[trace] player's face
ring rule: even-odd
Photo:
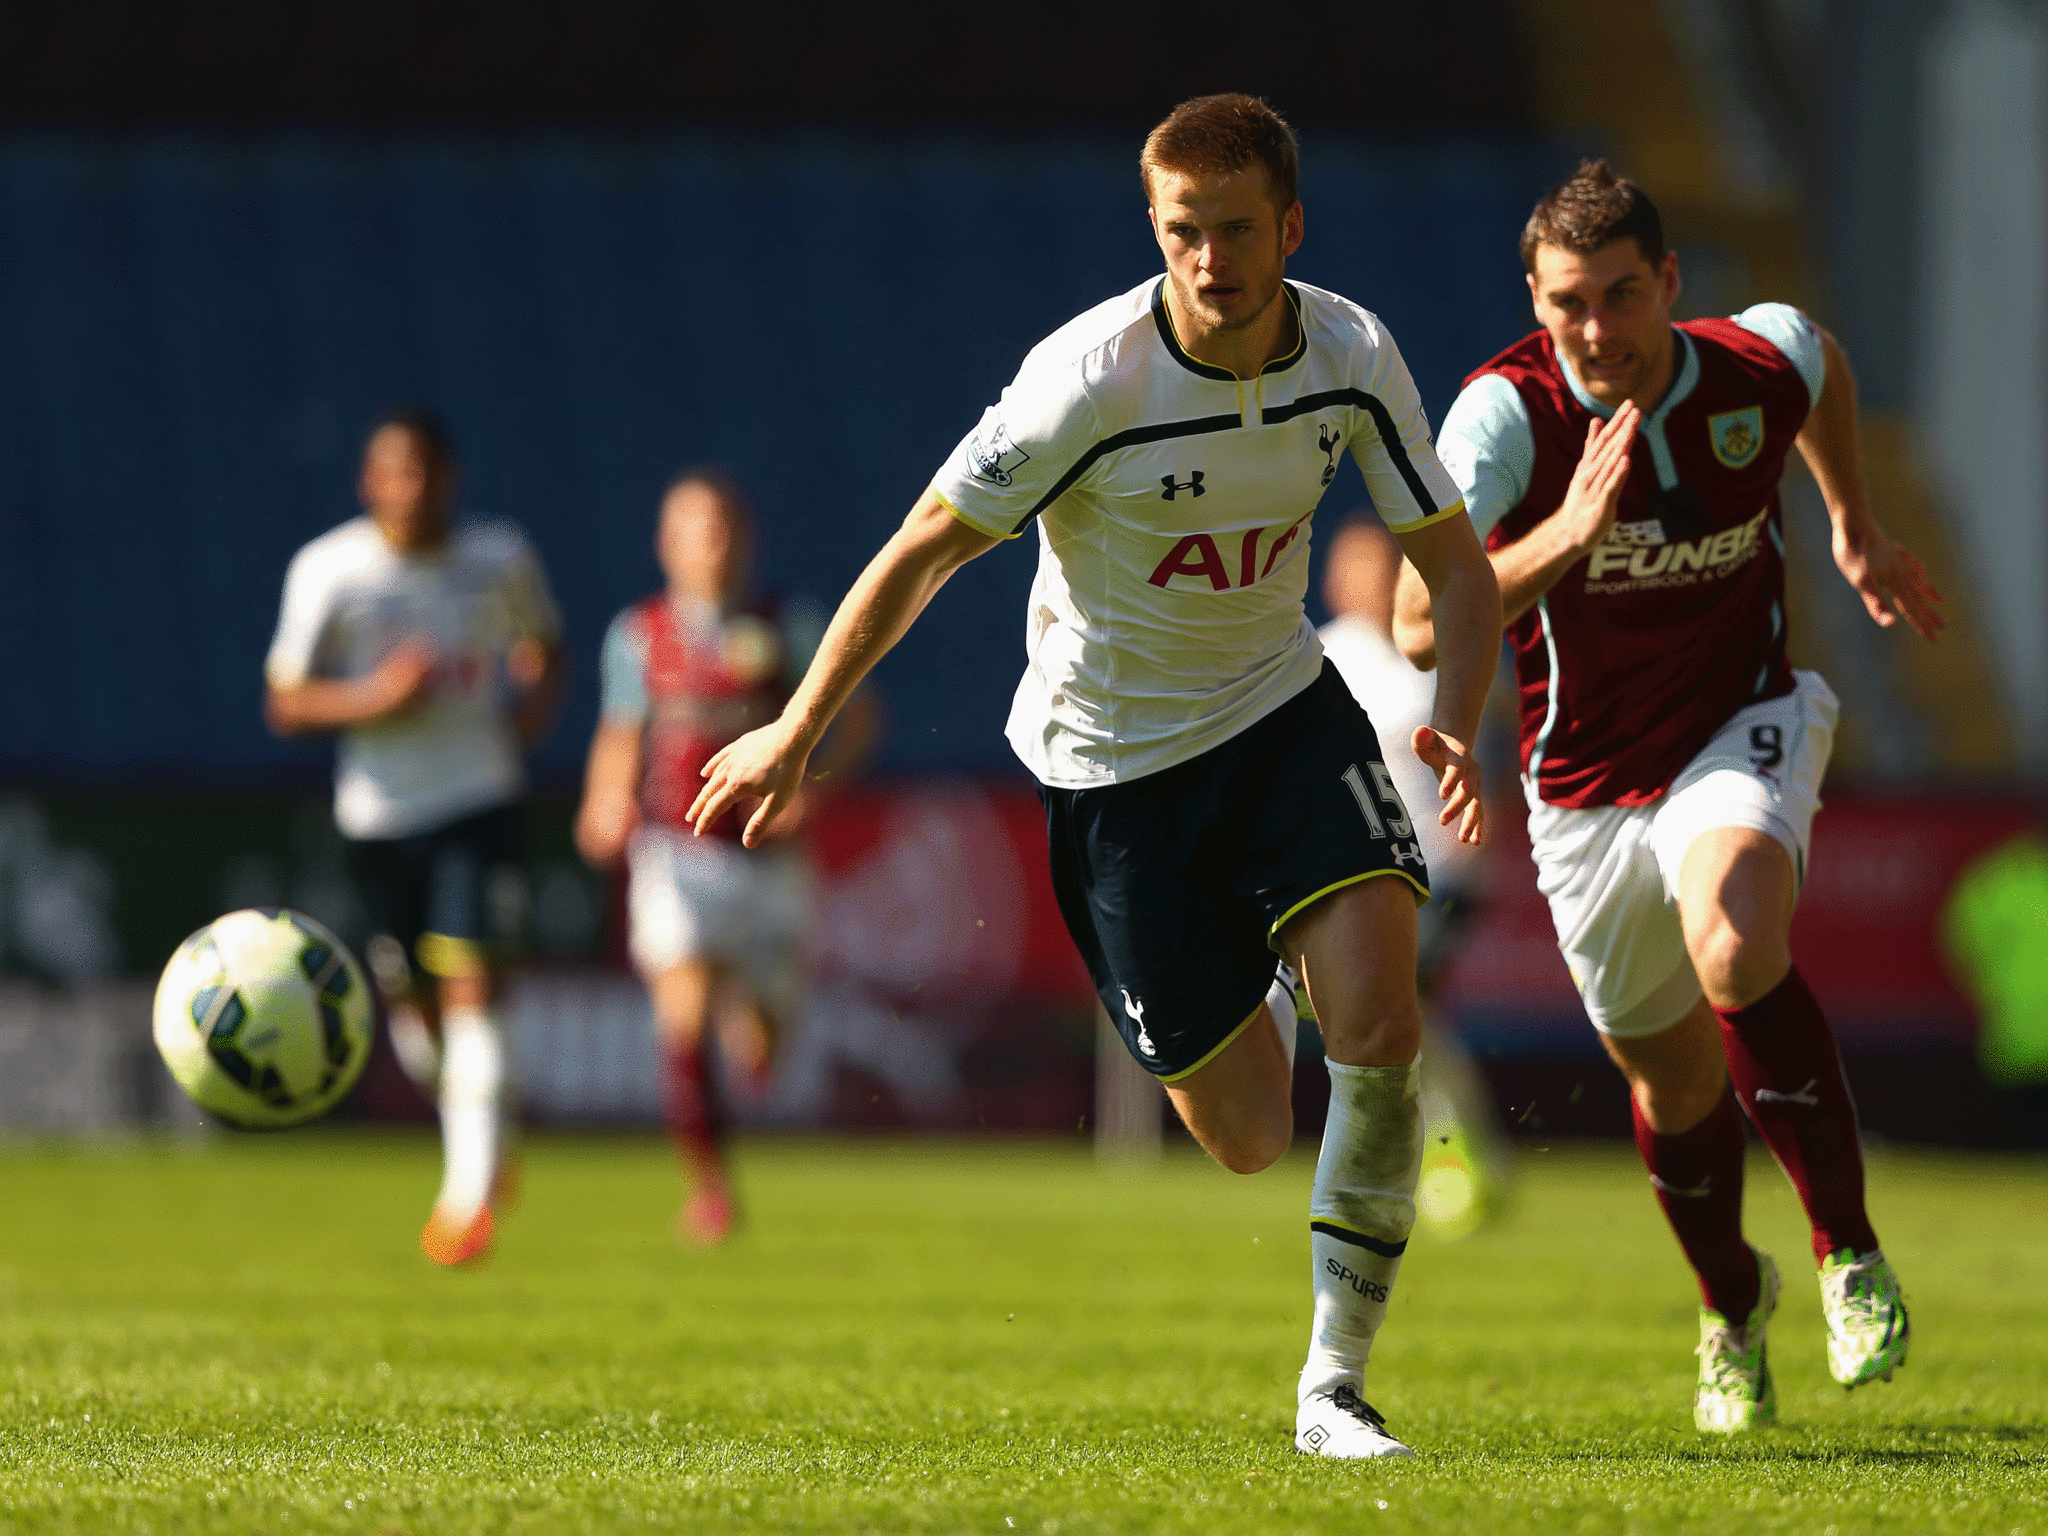
[[[743,525],[738,515],[713,486],[688,482],[672,490],[664,502],[657,542],[657,556],[673,589],[709,601],[722,601],[734,595],[743,579],[746,553]]]
[[[380,428],[367,443],[359,481],[359,492],[363,505],[394,547],[403,550],[433,547],[445,536],[454,480],[452,466],[439,462],[419,436],[407,427],[393,425]]]
[[[1632,397],[1648,407],[1656,403],[1639,398],[1667,367],[1672,355],[1671,310],[1680,290],[1676,252],[1667,251],[1660,265],[1652,266],[1633,237],[1613,241],[1584,256],[1548,244],[1538,245],[1528,279],[1536,316],[1593,399],[1613,407]]]
[[[1150,216],[1181,311],[1213,330],[1236,330],[1258,321],[1279,296],[1286,260],[1300,244],[1304,228],[1300,203],[1282,209],[1276,206],[1265,167],[1255,164],[1235,173],[1200,176],[1169,170],[1152,171]]]

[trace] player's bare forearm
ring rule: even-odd
[[[579,853],[591,865],[602,868],[615,864],[622,855],[635,820],[636,799],[643,749],[644,727],[641,723],[601,719],[592,741],[587,763],[583,798],[575,822],[575,838]]]
[[[422,636],[405,639],[367,675],[350,679],[305,678],[291,685],[267,684],[263,711],[270,729],[280,736],[292,736],[352,729],[402,714],[422,702],[431,690],[436,662],[434,648]]]
[[[1845,578],[1858,593],[1875,623],[1888,628],[1902,618],[1924,639],[1935,640],[1946,622],[1940,611],[1942,596],[1932,586],[1920,561],[1881,528],[1870,509],[1861,468],[1858,401],[1854,376],[1845,353],[1831,333],[1820,331],[1826,367],[1823,388],[1795,441],[1820,490],[1830,518],[1834,559]]]
[[[312,679],[290,687],[267,687],[265,698],[265,719],[273,733],[284,737],[328,733],[368,725],[394,712],[374,676],[351,680]]]
[[[867,673],[898,641],[954,571],[1000,541],[962,523],[935,494],[927,493],[857,580],[835,614],[807,673],[778,719],[726,746],[706,764],[706,782],[688,816],[699,832],[740,799],[755,798],[761,802],[749,820],[742,839],[752,847],[798,788],[809,756]]]
[[[1441,798],[1440,823],[1454,827],[1460,840],[1475,845],[1484,837],[1479,768],[1472,750],[1497,661],[1502,630],[1501,596],[1492,565],[1468,518],[1459,516],[1411,533],[1397,533],[1407,558],[1427,592],[1432,612],[1438,680],[1431,726],[1417,729],[1411,748],[1438,776]]]
[[[813,661],[778,722],[786,728],[807,757],[869,671],[898,642],[955,570],[1000,542],[958,520],[937,496],[926,494],[860,576],[835,613]]]

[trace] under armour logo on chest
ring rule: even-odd
[[[1184,482],[1177,482],[1171,474],[1162,477],[1161,482],[1163,487],[1162,498],[1170,501],[1175,499],[1177,492],[1187,491],[1197,498],[1205,494],[1204,473],[1198,469],[1190,472],[1190,478]]]

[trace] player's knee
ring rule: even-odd
[[[1709,1001],[1716,1007],[1740,1007],[1769,992],[1789,967],[1789,950],[1782,933],[1745,933],[1734,924],[1724,919],[1715,921],[1694,937],[1691,947],[1694,967]]]
[[[1421,1014],[1413,990],[1388,989],[1388,995],[1334,1015],[1326,1021],[1319,1020],[1327,1053],[1332,1060],[1355,1065],[1392,1066],[1412,1061],[1421,1048]]]
[[[1659,1135],[1680,1135],[1698,1125],[1713,1111],[1725,1091],[1725,1071],[1717,1064],[1711,1069],[1669,1071],[1653,1076],[1637,1077],[1634,1086],[1644,1117]]]
[[[1278,1161],[1289,1148],[1292,1138],[1291,1111],[1283,1118],[1276,1118],[1246,1132],[1233,1136],[1223,1145],[1212,1150],[1216,1160],[1233,1173],[1248,1175],[1262,1172]]]

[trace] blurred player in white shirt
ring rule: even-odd
[[[524,748],[551,722],[563,676],[560,620],[540,566],[524,537],[508,523],[452,523],[457,468],[445,429],[431,413],[407,408],[385,413],[367,440],[358,484],[365,514],[310,542],[292,561],[266,670],[266,719],[280,735],[340,732],[334,814],[371,921],[370,960],[386,998],[400,1062],[439,1097],[445,1178],[420,1242],[435,1262],[450,1266],[482,1258],[494,1237],[493,1195],[501,1170],[505,1051],[495,994],[508,936],[504,892],[516,890]]]
[[[1418,915],[1418,989],[1424,1009],[1423,1078],[1424,1155],[1417,1195],[1418,1218],[1445,1236],[1467,1235],[1501,1213],[1511,1174],[1509,1152],[1485,1081],[1454,1035],[1431,1017],[1430,1004],[1462,932],[1484,898],[1486,853],[1455,838],[1426,815],[1414,820],[1430,870],[1430,899]],[[1375,726],[1388,740],[1404,740],[1433,717],[1436,674],[1417,669],[1396,648],[1392,636],[1394,598],[1403,558],[1399,543],[1381,522],[1361,510],[1339,526],[1329,545],[1322,593],[1333,618],[1318,631],[1324,652],[1356,698],[1367,701]],[[1436,788],[1434,777],[1413,754],[1393,752],[1386,763],[1405,804],[1427,805]]]

